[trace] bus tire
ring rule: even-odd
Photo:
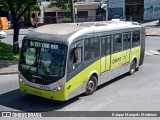
[[[138,68],[137,66],[136,71],[139,71],[139,67]]]
[[[134,72],[135,74],[136,68],[136,60],[133,60],[130,66],[130,70],[129,73],[131,76]]]
[[[97,85],[98,81],[96,76],[91,76],[88,82],[87,83],[86,88],[85,95],[89,95],[93,94],[96,90],[97,89]]]

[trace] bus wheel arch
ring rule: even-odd
[[[129,73],[131,75],[135,73],[137,66],[137,58],[135,58],[137,57],[133,58],[132,63],[131,61]]]
[[[96,90],[98,85],[98,77],[97,73],[93,73],[90,77],[86,84],[86,86],[85,95],[89,95],[93,94]]]

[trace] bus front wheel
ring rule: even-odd
[[[97,89],[97,85],[98,81],[96,77],[95,76],[91,76],[86,86],[86,90],[85,95],[89,95],[93,94],[96,89]]]
[[[130,66],[130,70],[129,74],[132,75],[136,70],[136,60],[133,60]]]

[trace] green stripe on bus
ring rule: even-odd
[[[100,73],[100,66],[99,68],[100,64],[100,59],[98,60],[89,66],[74,77],[67,82],[65,86],[65,91],[66,89],[65,96],[67,96],[81,85],[88,80],[89,76],[90,73],[95,70],[96,71],[97,71],[99,75]],[[68,89],[69,88],[71,89]]]
[[[66,97],[81,85],[89,79],[89,74],[94,70],[96,70],[98,73],[99,74],[102,72],[100,67],[98,66],[101,66],[103,70],[104,73],[104,67],[101,63],[101,59],[104,60],[105,58],[105,57],[102,58],[93,63],[89,66],[83,70],[67,82],[65,86],[65,97]],[[140,51],[141,47],[139,46],[128,50],[127,50],[117,53],[111,55],[111,63],[110,60],[110,55],[106,56],[106,63],[105,71],[109,70],[110,64],[111,66],[111,70],[112,70],[119,67],[126,62],[130,60],[130,62],[132,61],[135,56],[139,61],[140,55]],[[125,54],[126,52],[126,55],[123,59],[123,54]],[[130,51],[131,53],[129,56]]]

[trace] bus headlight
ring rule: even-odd
[[[22,79],[19,79],[20,82],[22,82]]]
[[[65,87],[63,86],[59,86],[57,87],[52,90],[53,92],[57,92],[63,89]]]
[[[21,82],[24,86],[25,84],[22,79],[19,79],[20,83]]]

